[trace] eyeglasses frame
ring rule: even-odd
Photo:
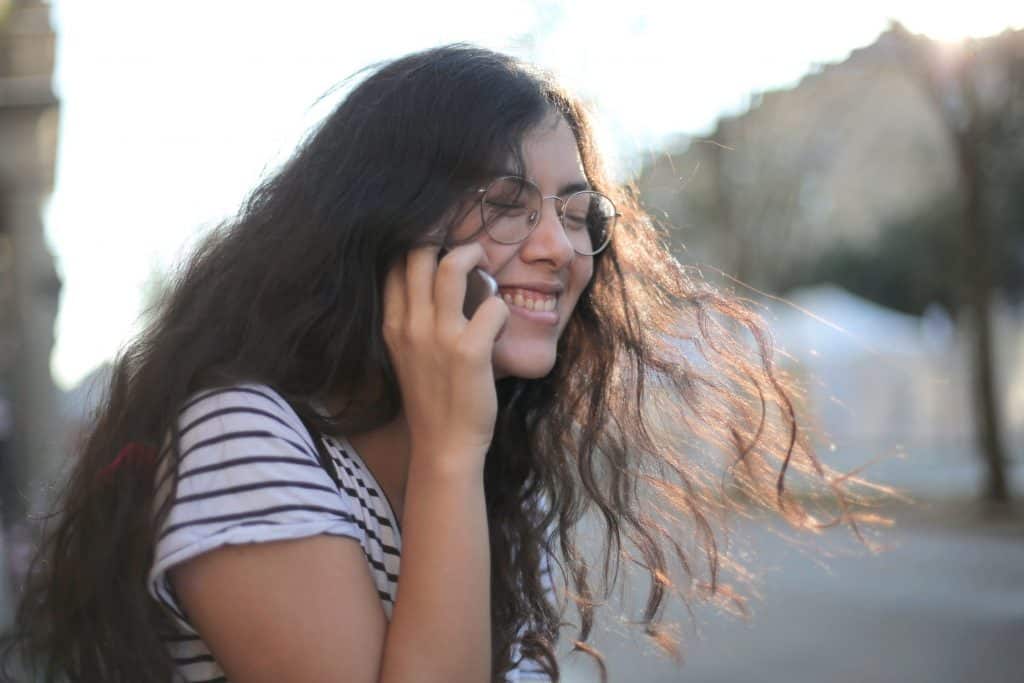
[[[621,216],[610,197],[600,192],[593,190],[582,190],[575,192],[564,199],[557,195],[543,195],[537,185],[528,179],[518,176],[511,175],[493,178],[487,185],[476,189],[480,209],[481,223],[482,227],[493,240],[501,244],[509,245],[522,243],[529,237],[540,223],[541,214],[539,211],[537,219],[522,238],[511,242],[499,239],[493,236],[488,228],[484,209],[483,200],[487,193],[495,183],[505,180],[515,180],[529,185],[535,188],[541,197],[541,213],[543,209],[543,203],[548,199],[554,199],[556,215],[564,231],[569,229],[564,225],[564,208],[575,196],[583,194],[595,194],[605,198],[615,210],[611,227],[603,244],[595,251],[583,253],[573,248],[575,253],[582,256],[593,256],[599,254],[610,244],[615,227]]]

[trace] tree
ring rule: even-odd
[[[979,44],[969,40],[955,53],[942,53],[927,39],[906,34],[906,63],[911,74],[939,114],[956,155],[961,192],[959,221],[962,262],[960,281],[970,334],[973,405],[980,450],[986,466],[985,500],[1006,504],[1010,498],[1006,472],[1007,461],[994,380],[993,329],[990,305],[993,289],[992,235],[997,203],[993,171],[999,167],[1001,159],[993,151],[993,141],[1012,140],[1020,125],[1020,109],[1024,100],[1024,58],[1008,50],[1003,54],[998,43],[992,44],[983,59],[979,57]],[[981,91],[979,81],[994,77],[1002,81],[995,97]]]

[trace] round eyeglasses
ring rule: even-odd
[[[555,195],[544,197],[538,187],[530,181],[515,175],[495,178],[485,187],[479,189],[482,225],[492,239],[503,244],[514,244],[524,241],[539,223],[543,200],[554,199],[556,213],[575,252],[587,256],[601,252],[610,242],[618,214],[612,201],[606,196],[596,191],[586,190],[577,192],[564,199]]]

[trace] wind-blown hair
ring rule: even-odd
[[[236,217],[207,237],[179,272],[145,330],[119,354],[103,399],[70,474],[21,596],[13,642],[25,661],[47,680],[121,683],[171,680],[173,665],[160,636],[169,629],[168,617],[147,592],[146,579],[165,509],[154,509],[155,463],[138,460],[111,478],[100,475],[126,443],[171,444],[160,456],[178,458],[177,413],[189,396],[204,388],[254,380],[275,387],[314,433],[353,435],[383,424],[398,414],[399,391],[382,336],[382,292],[385,275],[406,251],[438,240],[466,208],[467,190],[506,170],[510,159],[522,171],[521,143],[527,133],[554,113],[564,117],[575,135],[588,182],[615,201],[622,215],[610,247],[594,258],[594,272],[558,344],[555,367],[541,380],[506,378],[498,382],[499,413],[484,472],[491,551],[494,677],[512,668],[513,642],[558,680],[555,646],[564,614],[544,598],[541,557],[550,552],[563,593],[579,614],[577,648],[601,657],[587,644],[597,607],[617,584],[621,559],[637,563],[652,583],[639,623],[668,651],[676,641],[660,623],[665,600],[673,590],[685,599],[739,600],[718,577],[725,564],[710,520],[729,503],[721,481],[804,527],[819,525],[783,487],[787,470],[807,471],[843,503],[845,483],[820,467],[795,417],[790,389],[773,365],[770,336],[749,306],[715,289],[674,261],[634,193],[609,181],[584,108],[549,76],[510,57],[468,45],[450,45],[410,55],[383,65],[363,80],[305,140],[291,159],[256,188]],[[577,526],[589,510],[602,530],[596,563],[583,558]],[[340,394],[349,402],[339,415],[323,419],[312,404]]]

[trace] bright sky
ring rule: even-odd
[[[338,97],[313,105],[334,84],[369,63],[445,42],[469,41],[525,57],[555,71],[570,86],[597,106],[605,142],[621,175],[635,166],[638,154],[674,134],[707,132],[719,114],[741,110],[752,92],[793,84],[815,64],[844,60],[851,49],[869,44],[895,18],[912,30],[948,40],[1024,26],[1024,3],[977,0],[967,3],[866,0],[856,3],[637,0],[607,6],[592,1],[438,0],[428,3],[386,1],[352,3],[340,2],[229,0],[53,0],[53,18],[58,37],[56,88],[62,103],[56,188],[45,214],[48,239],[64,282],[51,367],[59,387],[68,388],[117,351],[135,329],[143,285],[155,269],[166,269],[182,257],[194,237],[232,214],[263,172],[284,160],[301,135]]]

